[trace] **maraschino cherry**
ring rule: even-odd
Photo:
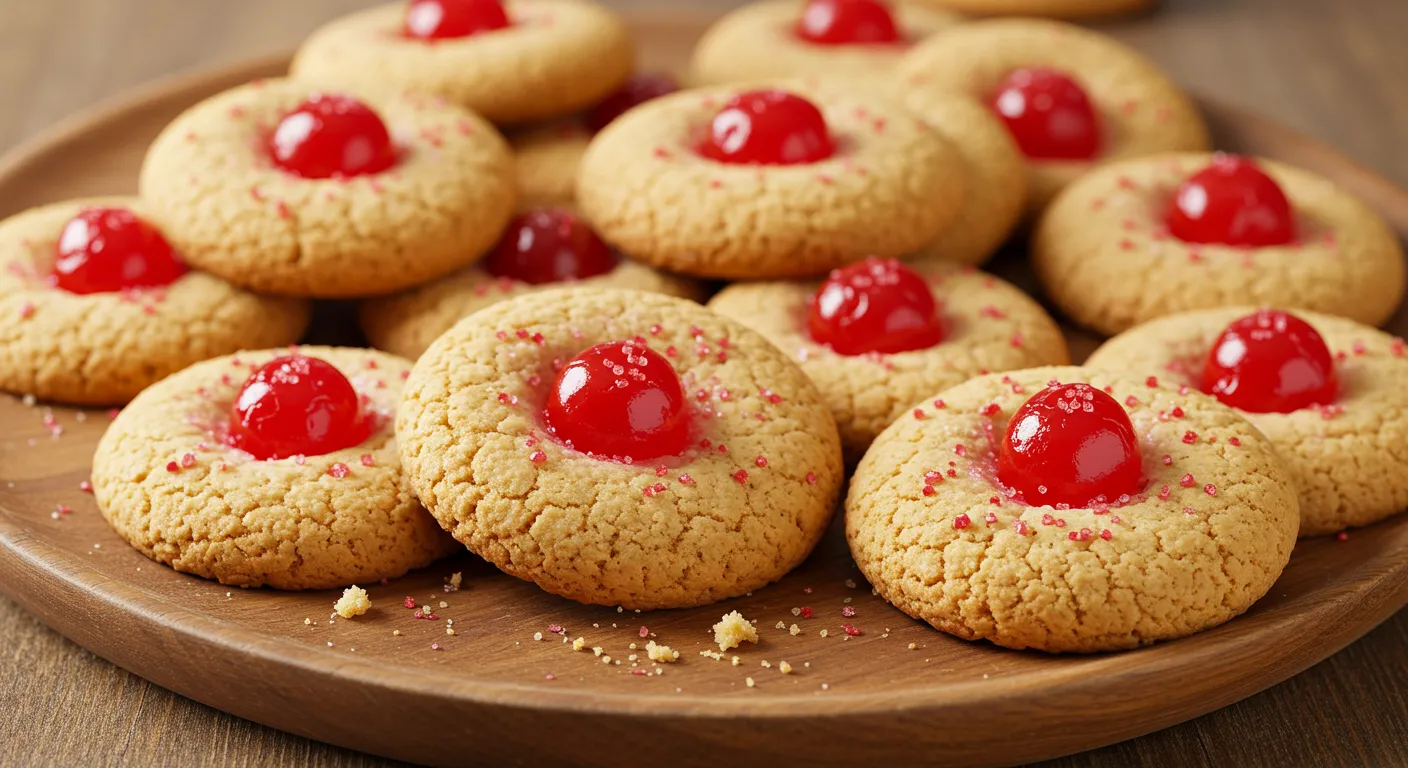
[[[346,178],[382,172],[396,164],[397,154],[386,126],[380,117],[365,104],[349,96],[337,94],[315,95],[283,117],[270,136],[268,148],[275,166],[306,179]]]
[[[637,341],[618,341],[594,345],[567,363],[557,375],[547,399],[544,415],[549,431],[576,450],[602,458],[639,461],[682,454],[689,442],[691,421],[680,378],[667,360]]]
[[[605,98],[586,113],[584,120],[589,130],[598,132],[628,110],[648,101],[678,91],[678,85],[674,78],[663,74],[639,74],[633,76],[618,90]]]
[[[796,33],[799,38],[812,43],[827,45],[860,44],[889,44],[898,42],[901,38],[894,16],[880,0],[810,0],[804,8],[796,26]]]
[[[713,119],[709,135],[697,150],[705,157],[719,162],[733,164],[790,165],[818,162],[834,154],[835,146],[822,113],[813,103],[799,96],[782,90],[770,89],[743,92],[731,99]]]
[[[167,286],[188,272],[160,231],[129,210],[121,208],[90,208],[80,212],[63,227],[55,248],[54,285],[70,293],[88,294]]]
[[[511,25],[507,12],[499,0],[412,0],[407,8],[403,32],[406,37],[430,40],[462,38],[485,32],[506,28]]]
[[[263,461],[299,456],[316,456],[354,446],[365,440],[370,431],[369,421],[362,412],[358,394],[346,377],[335,367],[323,360],[298,354],[277,357],[255,371],[243,385],[231,409],[227,443]]]
[[[510,223],[498,245],[485,261],[482,267],[490,274],[532,284],[540,284],[587,278],[608,273],[616,267],[617,261],[610,249],[586,223],[572,213],[560,209],[546,208],[530,211],[519,216]]]
[[[1331,404],[1336,397],[1338,386],[1332,356],[1320,334],[1302,319],[1282,311],[1264,310],[1234,321],[1219,337],[1210,350],[1203,370],[1201,388],[1227,405],[1252,413],[1287,413],[1311,406]]]
[[[1023,153],[1029,158],[1041,160],[1090,160],[1101,152],[1102,134],[1099,118],[1085,90],[1068,74],[1052,68],[1035,67],[1017,69],[1010,73],[992,97],[992,107],[1007,126]]]
[[[1193,243],[1212,243],[1248,247],[1283,245],[1292,242],[1295,236],[1295,219],[1290,202],[1278,184],[1249,158],[1218,154],[1208,167],[1188,178],[1177,190],[1167,221],[1169,232],[1182,241]]]
[[[844,355],[875,353],[889,354],[927,348],[942,342],[945,333],[936,302],[928,284],[918,273],[894,259],[872,259],[833,271],[812,299],[808,319],[808,328],[812,339]]]
[[[1135,433],[1127,413],[1113,397],[1085,383],[1050,385],[1023,404],[1011,419],[999,452],[999,480],[1020,492],[1026,502],[1034,506],[1063,504],[1078,507],[1136,492],[1142,478],[1141,458]]]

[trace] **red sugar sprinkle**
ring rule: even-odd
[[[1150,388],[1155,388],[1159,386],[1157,377],[1151,376],[1146,379],[1146,386]]]
[[[746,470],[740,469],[732,474],[733,479],[740,484],[746,484],[748,478],[748,474]]]
[[[374,466],[374,457],[370,454],[364,454],[360,457],[360,461],[363,466],[370,467]]]
[[[56,511],[60,516],[65,516],[71,513],[72,509],[67,505],[61,503],[56,505]]]
[[[631,670],[631,674],[637,676],[643,676],[647,675],[647,670],[638,668]]]
[[[967,514],[961,513],[954,518],[953,527],[957,530],[967,529],[971,524],[971,519]]]
[[[846,635],[851,636],[858,636],[862,635],[862,631],[853,625],[848,623],[842,625],[842,628]]]
[[[942,482],[942,476],[937,470],[930,470],[924,474],[924,482],[928,485],[933,485]]]
[[[755,460],[755,465],[760,468],[764,468],[768,466],[768,460],[763,456],[758,456]]]
[[[529,457],[531,462],[538,464],[545,462],[547,459],[545,452],[540,449],[533,452]]]
[[[646,638],[650,636],[650,632],[646,626],[641,626],[638,631],[638,636],[641,638]]]
[[[1041,520],[1041,524],[1049,526],[1055,524],[1055,520],[1054,516],[1048,513],[1043,515]]]
[[[699,447],[703,449],[707,449],[711,447],[712,443],[708,438],[704,438],[699,441]]]
[[[554,623],[548,626],[548,633],[558,634],[562,633],[564,630],[562,626]]]
[[[416,606],[416,602],[414,598],[410,596],[406,596],[403,601],[403,606],[408,609],[414,609]]]
[[[1176,406],[1170,411],[1170,415],[1174,418],[1183,418],[1185,415],[1185,413],[1181,407]]]
[[[1166,454],[1161,457],[1161,462],[1166,466],[1171,466],[1173,462],[1171,455]]]
[[[728,451],[727,446],[722,443],[717,446],[718,453],[727,453]]]
[[[507,340],[508,337],[505,331],[500,330],[496,332],[496,338],[501,341]]]
[[[167,471],[174,474],[180,472],[180,467],[176,461],[170,461],[166,466]]]
[[[809,472],[805,477],[806,482],[811,485],[815,485],[817,482],[817,475],[813,472]]]
[[[440,650],[440,645],[437,643],[432,643],[430,647],[431,649],[436,651]]]
[[[799,609],[799,616],[805,619],[809,619],[813,617],[813,609],[808,606],[804,606]]]
[[[1001,498],[995,495],[990,497],[989,503],[996,506],[1001,506]]]
[[[1113,535],[1109,529],[1103,529],[1100,534],[1100,538],[1107,541],[1111,540]]]
[[[666,491],[668,489],[664,484],[658,483],[652,486],[649,486],[643,489],[643,494],[647,497],[653,497]]]
[[[184,453],[181,459],[181,466],[185,468],[189,468],[196,465],[196,457],[191,453]]]
[[[1239,438],[1234,436],[1227,440],[1227,444],[1233,447],[1241,447],[1241,442]]]
[[[20,308],[20,317],[23,319],[31,318],[35,313],[36,309],[35,305],[31,302],[26,301]]]
[[[987,512],[984,517],[985,523],[992,524],[997,522],[997,517],[996,513],[992,512]]]
[[[335,463],[327,470],[327,474],[335,478],[341,479],[346,477],[351,473],[349,468],[346,464],[340,463]]]
[[[1336,534],[1336,539],[1341,542],[1349,541],[1349,535],[1347,531],[1342,531]]]
[[[1180,480],[1180,485],[1185,488],[1195,486],[1195,481],[1194,476],[1190,473],[1183,476]]]
[[[663,477],[667,475],[670,469],[662,464],[661,466],[657,467],[655,472],[657,477]]]
[[[1125,399],[1125,405],[1132,408],[1140,405],[1140,402],[1135,396],[1131,395]]]
[[[87,493],[93,493],[93,487],[91,481],[85,480],[80,482],[79,487],[80,491]]]
[[[1210,496],[1215,496],[1217,492],[1217,487],[1213,484],[1206,484],[1203,489],[1206,494]]]
[[[665,351],[665,355],[672,358],[677,356],[678,353],[676,348],[672,345],[667,347]]]
[[[922,489],[922,495],[926,496],[926,497],[935,495],[936,491],[932,485],[925,485]]]
[[[1191,431],[1186,431],[1182,437],[1182,442],[1186,444],[1194,444],[1197,440],[1197,434],[1190,430]]]
[[[913,411],[913,417],[917,420],[923,420],[925,417],[923,410],[916,407]]]
[[[692,477],[688,474],[681,474],[678,478],[678,480],[681,484],[689,486],[694,485],[694,481]]]
[[[953,478],[957,477],[956,469],[947,469],[946,473],[948,477]]]
[[[996,319],[1001,319],[1007,316],[1006,314],[998,308],[992,305],[986,305],[979,310],[980,316]]]
[[[966,456],[966,449],[965,445],[961,444],[957,444],[954,449],[954,453],[959,456]]]
[[[1001,411],[1000,406],[996,403],[989,403],[980,409],[980,414],[984,416],[991,416]]]
[[[1158,493],[1158,498],[1161,500],[1166,500],[1170,498],[1171,494],[1171,488],[1167,485],[1163,485],[1160,489]]]
[[[855,608],[849,605],[843,607],[841,612],[844,617],[854,617],[856,614]]]
[[[938,409],[942,409],[946,407],[946,402],[942,399],[937,399],[933,401],[934,408]]]

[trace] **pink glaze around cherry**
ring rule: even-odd
[[[293,354],[276,358],[255,371],[240,389],[230,412],[227,443],[261,460],[321,455],[358,445],[370,435],[370,420],[362,412],[361,399],[349,380],[333,365],[318,358]]]
[[[51,278],[55,286],[70,293],[83,295],[168,286],[189,271],[186,265],[180,261],[164,236],[153,226],[126,208],[100,207],[83,210],[64,225],[55,247],[55,263]]]

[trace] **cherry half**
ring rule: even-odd
[[[796,26],[796,35],[807,42],[825,45],[868,44],[892,44],[901,40],[901,35],[893,15],[885,5],[877,0],[810,0],[804,8]]]
[[[872,258],[845,268],[833,271],[812,299],[808,319],[808,330],[813,340],[843,355],[886,354],[929,348],[943,341],[945,332],[930,286],[918,273],[896,260]]]
[[[567,363],[556,376],[543,411],[549,431],[576,450],[598,457],[634,462],[682,454],[689,442],[691,421],[680,379],[668,360],[636,341],[617,341],[594,345]]]
[[[608,96],[589,110],[583,118],[590,132],[599,132],[618,117],[634,107],[651,100],[677,91],[679,87],[675,79],[666,74],[638,74],[632,76],[620,89]]]
[[[507,12],[499,0],[412,0],[407,7],[403,31],[404,36],[424,40],[436,40],[462,38],[485,32],[506,28],[511,25]]]
[[[1087,384],[1050,385],[1023,404],[1011,419],[1000,449],[998,474],[1001,482],[1019,491],[1026,502],[1034,506],[1064,504],[1080,509],[1102,499],[1111,500],[1137,491],[1142,478],[1142,465],[1137,440],[1128,414],[1112,396]]]
[[[1263,310],[1234,321],[1218,338],[1210,350],[1203,370],[1201,388],[1225,404],[1252,413],[1287,413],[1311,406],[1330,404],[1336,397],[1338,386],[1331,353],[1320,334],[1302,319],[1282,311]]]
[[[718,162],[732,164],[789,165],[818,162],[834,155],[835,146],[824,117],[815,105],[800,96],[776,88],[743,92],[732,98],[712,120],[710,132],[697,150],[704,157]]]
[[[261,460],[272,460],[298,456],[316,456],[358,445],[370,434],[370,421],[362,415],[359,395],[345,376],[331,364],[318,358],[294,354],[276,358],[255,371],[242,386],[231,409],[227,443]]]
[[[1248,247],[1283,245],[1292,242],[1295,236],[1295,219],[1290,202],[1278,184],[1247,157],[1218,154],[1210,165],[1187,179],[1178,188],[1166,221],[1170,233],[1184,242],[1221,244]]]
[[[392,167],[397,162],[397,154],[386,125],[371,108],[350,96],[335,94],[314,95],[281,119],[269,138],[268,150],[276,166],[294,175],[308,179],[344,178],[379,173]]]
[[[188,268],[176,256],[171,246],[157,229],[126,208],[89,208],[80,212],[66,223],[55,246],[54,286],[73,294],[88,294],[167,286],[188,272]]]
[[[493,275],[535,285],[587,278],[611,272],[617,265],[616,257],[590,226],[575,215],[562,209],[546,208],[526,212],[511,222],[495,250],[485,260],[483,269]]]
[[[992,107],[1007,126],[1025,156],[1039,160],[1091,160],[1101,152],[1102,136],[1100,121],[1087,93],[1070,75],[1052,68],[1033,67],[1013,70],[1001,84],[991,99]]]

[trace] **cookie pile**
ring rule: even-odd
[[[1298,538],[1370,523],[1408,506],[1398,428],[1405,344],[1376,330],[1403,297],[1403,256],[1393,232],[1362,203],[1314,174],[1265,160],[1216,154],[1194,103],[1140,54],[1097,32],[1034,17],[973,21],[936,8],[1077,15],[1144,3],[821,0],[755,3],[723,18],[698,44],[684,88],[664,75],[633,75],[631,41],[621,20],[585,0],[412,0],[354,14],[313,33],[286,78],[246,84],[190,108],[151,145],[136,200],[78,202],[31,212],[0,225],[12,269],[0,277],[0,310],[8,313],[0,387],[74,403],[123,402],[146,387],[112,424],[95,457],[93,489],[111,525],[149,557],[227,584],[305,590],[398,575],[464,546],[508,573],[579,602],[644,609],[696,606],[758,590],[798,565],[816,547],[842,498],[850,552],[879,595],[906,612],[958,637],[1050,651],[1117,650],[1190,634],[1238,616],[1270,589]],[[1046,297],[1073,322],[1115,337],[1083,367],[1073,367],[1060,326],[1029,293],[978,268],[1018,232]],[[281,348],[302,333],[309,299],[355,299],[370,349]]]

